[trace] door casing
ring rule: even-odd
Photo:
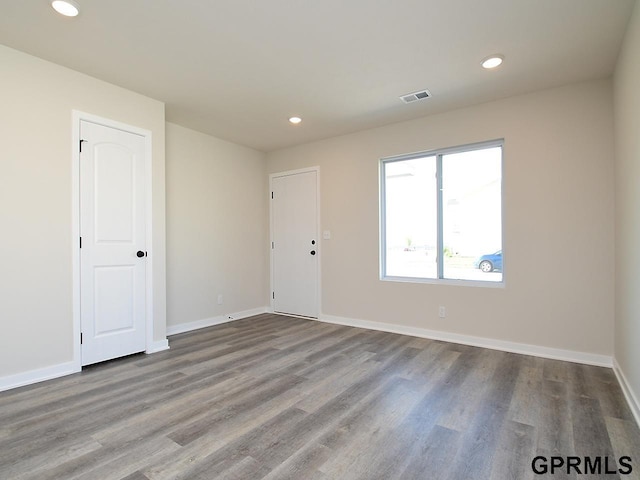
[[[320,229],[321,225],[320,219],[321,217],[320,191],[320,170],[319,166],[315,166],[306,168],[274,173],[269,175],[269,198],[273,189],[273,179],[276,177],[288,176],[312,172],[316,172],[316,203],[317,207],[316,214],[316,231],[318,232],[317,245],[317,277],[316,282],[317,288],[316,292],[317,296],[317,318],[321,318],[322,307],[321,284],[321,265],[323,246],[321,241],[322,233]],[[274,239],[273,203],[269,200],[270,226],[269,251],[270,253],[270,288],[269,292],[270,306],[270,311],[274,312],[274,301],[272,293],[275,287],[274,276],[274,251],[271,246]]]
[[[76,110],[72,110],[72,238],[72,303],[73,331],[73,363],[76,371],[80,371],[82,367],[80,335],[81,334],[80,285],[80,174],[79,167],[80,157],[79,152],[80,138],[80,125],[82,120],[136,134],[144,137],[145,151],[145,163],[146,213],[145,217],[146,249],[148,253],[145,275],[145,304],[146,351],[150,354],[153,347],[153,265],[152,220],[152,137],[151,131]]]

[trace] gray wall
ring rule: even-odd
[[[269,153],[268,173],[320,165],[322,229],[332,232],[332,238],[322,242],[322,311],[324,315],[398,325],[607,356],[613,354],[614,272],[613,110],[611,81],[601,80],[547,90]],[[505,288],[492,288],[389,282],[379,280],[379,221],[378,162],[381,157],[504,138],[504,246],[506,269]],[[447,319],[438,319],[438,305],[447,306]]]
[[[640,98],[640,4],[636,4],[627,32],[614,77],[615,139],[616,163],[615,167],[616,213],[616,275],[615,358],[631,392],[635,397],[636,414],[640,420],[640,358]]]

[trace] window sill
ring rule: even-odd
[[[505,288],[505,283],[504,278],[500,282],[454,279],[433,279],[425,278],[403,277],[385,276],[387,277],[380,277],[381,281],[389,282],[408,283],[414,283],[453,286],[490,288]]]

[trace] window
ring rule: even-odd
[[[381,278],[404,280],[461,280],[491,282],[503,282],[502,238],[502,140],[384,159],[381,162]]]

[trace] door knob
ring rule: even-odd
[[[137,254],[136,252],[137,257],[141,258],[145,256],[145,252],[141,251],[137,251]]]
[[[316,253],[315,249],[314,251],[313,249],[310,253],[311,255],[315,255]]]

